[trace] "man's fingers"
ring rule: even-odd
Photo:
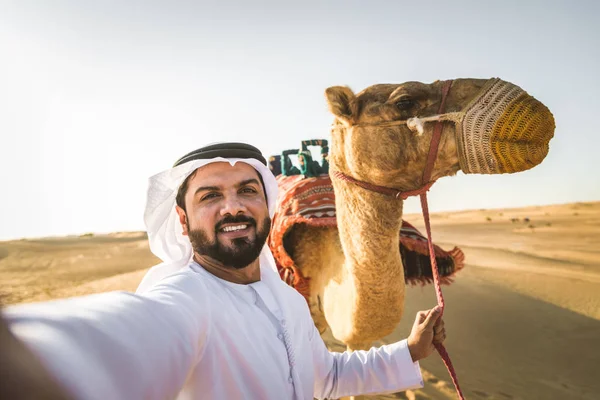
[[[443,331],[438,334],[435,335],[433,339],[433,343],[437,343],[438,344],[443,343],[446,338],[446,334],[445,331]]]
[[[445,329],[445,325],[443,319],[443,317],[439,317],[433,327],[434,334],[435,333],[439,332]]]
[[[421,311],[417,312],[415,323],[416,326],[421,325],[425,320],[428,314],[428,311]]]
[[[425,319],[424,323],[425,327],[425,329],[433,329],[433,327],[436,322],[439,318],[441,314],[441,307],[437,306],[433,309],[432,309]]]
[[[446,334],[445,329],[442,329],[438,330],[434,330],[434,335],[433,342],[440,343],[446,338]]]

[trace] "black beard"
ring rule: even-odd
[[[261,226],[257,227],[256,220],[250,217],[244,216],[227,216],[215,225],[214,234],[214,241],[209,240],[207,232],[201,229],[190,230],[188,224],[188,235],[194,251],[199,254],[207,256],[219,262],[225,266],[235,269],[243,269],[249,265],[258,258],[263,247],[267,239],[271,225],[271,219],[267,216],[262,222]],[[222,226],[229,223],[243,223],[256,228],[255,240],[251,240],[247,238],[237,238],[232,240],[234,246],[230,247],[225,247],[218,239],[218,233]]]

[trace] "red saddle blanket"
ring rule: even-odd
[[[279,193],[276,212],[272,221],[272,227],[268,242],[270,248],[273,254],[281,277],[285,282],[296,289],[308,299],[310,292],[309,280],[303,276],[301,271],[295,264],[284,244],[284,239],[287,233],[297,224],[306,224],[312,226],[337,226],[334,190],[329,176],[323,176],[305,179],[302,175],[288,176],[279,175],[277,178],[279,186]],[[433,282],[432,270],[429,255],[427,238],[408,222],[403,221],[400,233],[399,250],[401,254],[405,272],[405,279],[408,284],[419,284],[423,285]],[[447,252],[435,244],[435,251],[441,283],[450,285],[454,274],[464,266],[464,253],[457,247]]]

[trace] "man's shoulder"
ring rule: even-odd
[[[182,290],[186,292],[192,291],[195,292],[206,292],[205,282],[199,274],[188,266],[176,272],[172,273],[156,282],[150,290],[156,290],[157,288]]]
[[[308,310],[308,306],[307,301],[297,290],[287,284],[282,280],[279,285],[280,285],[281,291],[284,295],[286,299],[295,309]]]

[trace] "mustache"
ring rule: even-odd
[[[235,216],[227,215],[215,225],[215,231],[220,231],[224,224],[233,224],[237,223],[242,224],[247,224],[256,227],[256,221],[254,218],[242,215]]]

